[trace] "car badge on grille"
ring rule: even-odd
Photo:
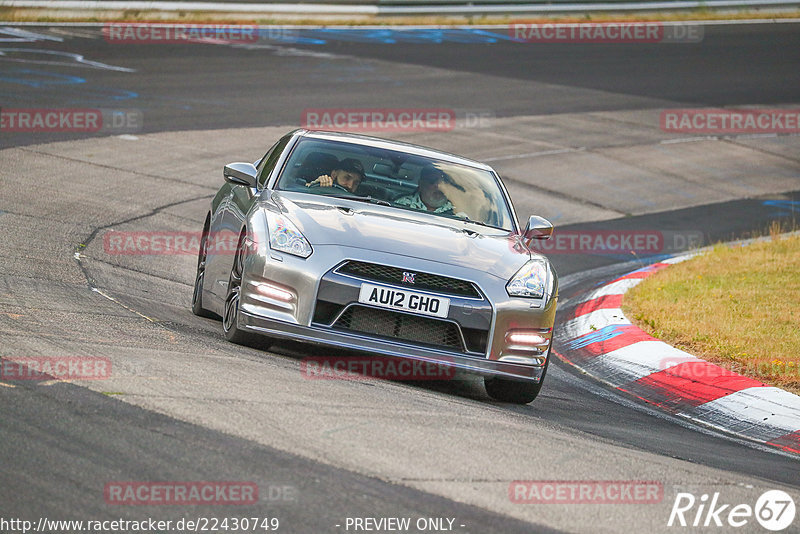
[[[407,272],[403,272],[402,284],[403,283],[415,284],[415,277],[416,273]]]

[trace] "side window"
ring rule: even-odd
[[[293,135],[286,135],[273,146],[259,163],[258,168],[259,173],[258,178],[259,187],[263,188],[266,184],[268,178],[275,166],[284,149]]]

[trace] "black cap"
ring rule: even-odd
[[[354,158],[346,158],[339,162],[339,164],[334,168],[348,172],[352,172],[358,174],[362,180],[365,178],[365,174],[363,164],[358,160]]]

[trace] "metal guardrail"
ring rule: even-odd
[[[442,6],[446,7],[467,6],[495,6],[499,5],[504,6],[545,5],[564,3],[575,3],[575,0],[476,0],[472,1],[464,0],[372,0],[372,2],[358,2],[361,3],[369,3],[380,6],[402,7],[410,6],[425,7],[435,7]],[[639,0],[582,0],[582,3],[603,3],[628,4],[643,3]],[[666,3],[674,0],[668,0],[660,3]],[[329,0],[327,0],[319,3],[328,3]],[[748,2],[752,0],[744,0]]]
[[[715,9],[736,8],[740,9],[753,8],[800,6],[800,1],[796,0],[667,0],[663,1],[641,0],[637,1],[623,0],[581,0],[580,4],[572,0],[549,0],[545,2],[514,2],[504,1],[497,3],[467,4],[450,0],[443,0],[452,4],[433,6],[428,3],[416,6],[416,0],[401,0],[415,3],[415,5],[379,5],[380,14],[389,15],[423,15],[446,14],[479,15],[532,14],[589,12],[662,11],[700,9],[702,8]]]
[[[457,15],[472,16],[495,15],[524,15],[589,12],[619,12],[687,10],[703,8],[714,9],[737,9],[779,7],[800,7],[800,0],[666,0],[662,1],[644,0],[583,0],[579,3],[569,0],[475,0],[471,1],[457,0],[339,0],[300,0],[290,3],[273,0],[221,0],[211,1],[175,0],[0,0],[0,7],[52,9],[103,10],[186,11],[208,12],[257,13],[354,16],[412,16],[416,15],[439,16]]]
[[[555,4],[576,4],[575,0],[294,0],[290,2],[283,0],[217,0],[213,3],[225,4],[232,3],[252,3],[287,6],[294,5],[311,7],[316,5],[323,6],[340,6],[346,9],[350,6],[371,6],[379,10],[396,8],[437,9],[497,7],[512,9],[539,6],[549,6]],[[684,4],[685,0],[581,0],[580,4],[605,4],[634,5],[652,3],[657,3],[661,5]],[[763,2],[756,0],[737,0],[743,6],[761,7]],[[55,6],[69,3],[71,0],[40,0]],[[128,0],[106,0],[111,1],[123,2]],[[10,2],[0,1],[3,6]],[[190,2],[194,0],[171,0]],[[713,1],[699,3],[713,4]],[[159,0],[152,0],[155,4]]]

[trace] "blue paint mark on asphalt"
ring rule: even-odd
[[[65,105],[83,106],[96,107],[108,102],[113,103],[135,99],[139,97],[138,93],[121,89],[102,87],[95,88],[89,87],[81,88],[80,93],[71,96],[71,98],[63,100]]]
[[[393,36],[393,32],[389,30],[384,30],[356,29],[352,30],[334,29],[318,29],[310,31],[312,35],[326,42],[330,40],[335,41],[356,42],[360,42],[364,43],[369,42],[391,44],[398,42]]]
[[[318,45],[327,43],[324,40],[301,35],[301,31],[296,29],[274,28],[259,28],[259,41],[270,41],[278,43],[291,44],[297,44]]]
[[[791,216],[796,214],[800,214],[800,201],[782,200],[768,200],[762,202],[762,205],[775,208],[777,209],[771,214],[782,217]]]
[[[86,79],[75,76],[72,76],[38,70],[17,68],[19,69],[11,69],[4,72],[0,73],[0,81],[4,82],[20,84],[36,88],[40,88],[58,85],[73,85],[86,83]]]
[[[102,87],[86,87],[87,80],[80,77],[45,71],[36,69],[17,68],[0,72],[0,83],[9,83],[22,85],[38,89],[53,89],[59,91],[59,96],[64,99],[62,104],[71,105],[86,105],[95,106],[105,101],[119,102],[138,98],[139,94],[135,92],[121,89]],[[69,97],[78,92],[78,97]],[[73,92],[70,86],[76,86]],[[18,94],[11,95],[16,98]]]
[[[593,343],[607,341],[624,333],[623,329],[630,325],[610,325],[597,330],[577,337],[569,341],[565,344],[568,349],[578,349],[589,345]]]
[[[117,101],[135,99],[139,97],[139,94],[136,92],[125,90],[113,88],[106,88],[102,87],[95,90],[96,93],[104,95],[108,99]]]
[[[302,29],[262,28],[259,32],[259,37],[264,40],[288,44],[326,44],[332,42],[348,42],[390,44],[403,43],[432,43],[437,44],[446,42],[468,44],[472,43],[481,44],[489,44],[504,40],[509,41],[515,41],[510,35],[476,28],[418,28],[404,29],[382,28],[328,28]]]

